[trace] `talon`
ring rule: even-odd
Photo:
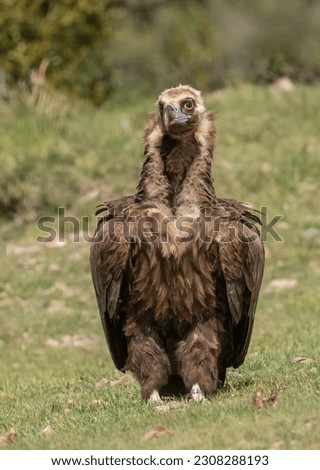
[[[161,398],[160,397],[159,392],[156,390],[154,390],[151,394],[149,398],[148,397],[148,402],[162,402]]]
[[[190,392],[188,396],[191,399],[198,402],[205,400],[205,397],[200,388],[198,384],[194,384],[192,387]]]

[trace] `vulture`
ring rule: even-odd
[[[243,363],[249,346],[264,266],[264,250],[259,231],[260,217],[247,204],[216,196],[212,174],[212,155],[215,145],[216,127],[214,114],[206,109],[200,92],[185,84],[165,90],[160,94],[156,110],[151,116],[144,133],[144,159],[139,181],[135,194],[101,204],[97,210],[98,222],[91,246],[90,259],[92,277],[105,336],[115,367],[121,371],[131,371],[140,383],[142,400],[159,401],[167,395],[185,395],[196,402],[209,397],[224,385],[227,367],[237,368]]]

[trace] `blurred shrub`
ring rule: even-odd
[[[283,74],[300,81],[314,81],[320,78],[320,55],[317,50],[320,40],[320,0],[166,0],[2,0],[0,6],[0,68],[11,83],[29,79],[31,70],[35,68],[44,71],[50,83],[56,88],[68,91],[71,95],[85,97],[97,104],[104,102],[114,90],[125,96],[133,90],[148,91],[186,82],[204,90],[217,88],[243,81],[273,80]],[[40,64],[49,64],[46,70]]]
[[[271,81],[280,76],[285,75],[299,81],[314,81],[320,78],[320,55],[317,51],[320,43],[320,0],[314,0],[251,0],[177,0],[165,4],[164,8],[153,9],[145,22],[125,8],[116,20],[117,26],[106,47],[106,53],[111,63],[115,87],[122,92],[137,87],[148,89],[159,89],[182,82],[190,83],[196,87],[207,90],[234,84],[240,81]]]
[[[116,90],[125,91],[138,87],[148,92],[156,88],[160,90],[166,86],[189,82],[201,88],[209,88],[212,84],[212,78],[211,69],[216,60],[219,53],[215,25],[208,16],[203,2],[194,0],[177,0],[166,4],[163,8],[153,9],[148,17],[143,19],[139,16],[133,15],[127,10],[123,10],[117,21],[118,25],[106,48],[106,52],[113,65],[113,74]]]
[[[285,74],[295,80],[310,82],[320,79],[320,56],[318,52],[320,40],[320,0],[284,0],[280,2],[275,0],[260,0],[259,2],[238,0],[233,1],[229,0],[229,5],[233,3],[241,16],[246,19],[250,33],[247,38],[246,45],[247,69],[245,74],[246,80],[253,80],[260,79],[270,81]]]
[[[42,61],[48,61],[47,77],[49,82],[55,87],[65,90],[74,95],[89,96],[93,101],[102,102],[110,92],[110,74],[107,63],[103,62],[103,72],[100,65],[95,65],[95,59],[91,52],[99,51],[100,46],[110,37],[112,14],[109,8],[112,0],[93,1],[89,0],[1,0],[0,9],[0,67],[4,72],[9,83],[14,83],[22,80],[28,81],[32,69],[39,67]],[[104,82],[103,88],[98,85],[102,77]]]

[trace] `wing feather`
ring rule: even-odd
[[[263,274],[264,260],[264,248],[257,228],[250,223],[239,220],[230,223],[223,231],[219,248],[219,255],[222,272],[226,283],[227,297],[232,319],[233,343],[234,352],[233,355],[233,367],[239,367],[243,362],[249,346],[257,303]]]
[[[127,359],[127,342],[123,330],[125,318],[125,300],[129,294],[128,263],[130,247],[129,241],[125,235],[125,219],[123,215],[123,210],[127,205],[127,198],[122,199],[105,205],[103,210],[108,211],[108,215],[101,219],[99,223],[91,246],[90,255],[90,262],[92,278],[94,286],[102,323],[105,335],[113,361],[119,370],[123,370]],[[100,214],[103,209],[99,209]]]

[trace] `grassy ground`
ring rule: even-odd
[[[134,190],[141,165],[142,130],[156,97],[142,100],[140,104],[114,103],[104,109],[94,110],[80,105],[76,108],[56,106],[50,101],[38,109],[26,103],[1,107],[2,138],[0,143],[2,207],[12,198],[14,210],[19,211],[18,219],[1,221],[0,320],[0,436],[14,428],[18,437],[10,443],[2,443],[3,448],[20,449],[269,449],[318,449],[320,444],[320,335],[318,315],[320,295],[320,217],[318,207],[320,179],[320,107],[320,87],[297,87],[291,94],[278,94],[266,88],[247,86],[206,96],[207,107],[217,111],[218,143],[215,155],[215,180],[218,195],[252,202],[255,207],[267,206],[269,221],[276,215],[284,215],[276,228],[283,241],[278,243],[270,237],[266,240],[267,263],[251,346],[245,364],[238,370],[229,370],[226,388],[206,404],[179,402],[162,410],[141,402],[136,382],[115,386],[95,387],[103,377],[114,381],[122,376],[112,364],[105,345],[89,273],[88,258],[89,243],[82,238],[75,244],[69,224],[64,243],[38,244],[35,237],[42,235],[34,221],[41,215],[57,215],[55,205],[66,207],[67,215],[90,216],[89,232],[93,230],[95,205],[111,195],[127,194]],[[253,405],[251,396],[260,388],[267,399],[272,388],[277,391],[276,405]],[[144,436],[158,424],[173,432],[148,440]]]

